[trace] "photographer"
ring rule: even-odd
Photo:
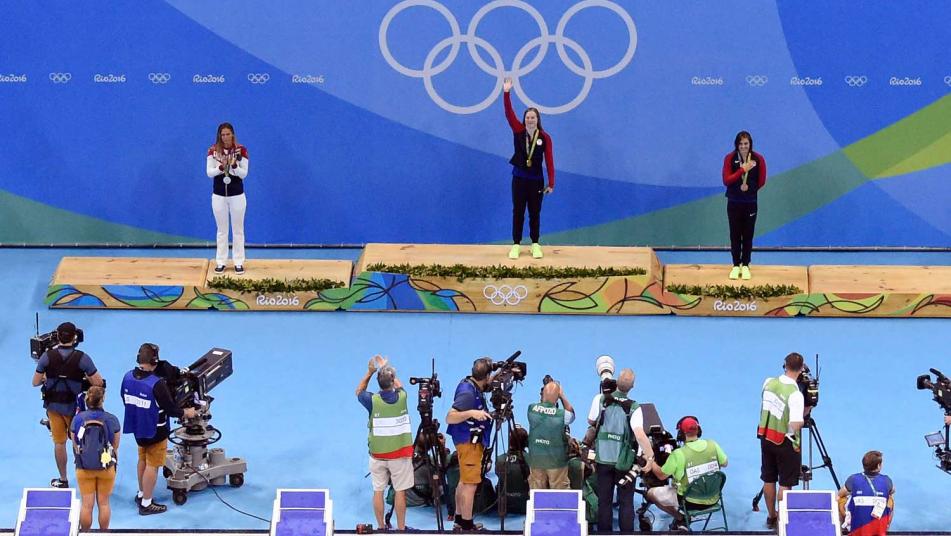
[[[945,415],[944,418],[944,423],[947,427],[947,425],[951,425],[951,415]]]
[[[91,358],[80,350],[75,349],[77,341],[77,330],[74,324],[66,322],[59,325],[56,330],[58,345],[43,353],[39,359],[32,382],[33,387],[43,385],[43,398],[54,446],[54,457],[60,477],[51,479],[50,486],[58,488],[68,488],[69,484],[66,472],[67,456],[66,442],[71,421],[77,410],[77,396],[81,393],[83,381],[86,377],[91,385],[102,386],[103,380]]]
[[[621,370],[616,383],[616,390],[608,395],[600,394],[593,399],[587,422],[598,430],[595,441],[598,508],[598,531],[609,532],[613,530],[613,500],[616,486],[619,505],[618,519],[620,531],[626,533],[633,532],[634,512],[634,482],[617,487],[617,483],[634,464],[632,434],[635,439],[647,464],[654,459],[653,449],[643,427],[643,414],[638,404],[627,396],[634,385],[635,375],[632,369],[626,368]]]
[[[166,506],[153,501],[153,494],[159,468],[165,465],[166,450],[170,429],[168,417],[191,419],[198,415],[194,408],[179,408],[174,401],[165,379],[158,376],[156,370],[159,363],[158,347],[152,344],[146,343],[140,346],[136,360],[138,366],[124,376],[121,387],[121,391],[125,408],[123,432],[134,434],[138,447],[138,457],[137,472],[139,489],[135,499],[140,515],[160,514],[166,511]]]
[[[672,452],[662,467],[655,462],[650,462],[642,469],[649,470],[661,481],[673,476],[676,485],[651,488],[647,492],[647,499],[674,518],[670,531],[690,531],[684,523],[684,517],[678,508],[679,504],[678,496],[682,497],[690,483],[703,475],[714,473],[727,466],[728,461],[724,452],[715,441],[699,439],[701,432],[699,423],[695,417],[686,416],[677,423],[678,439],[683,441],[683,445]],[[705,502],[685,502],[687,510],[703,510],[716,503],[718,498]]]
[[[802,459],[800,444],[802,428],[809,410],[804,407],[804,397],[797,383],[804,367],[803,357],[797,353],[789,353],[784,360],[784,374],[776,378],[767,378],[763,384],[760,421],[757,432],[761,447],[761,479],[764,483],[763,491],[768,511],[767,527],[772,529],[776,528],[778,518],[776,501],[777,497],[776,483],[779,483],[779,501],[783,500],[785,491],[797,485],[799,481]]]
[[[373,489],[373,505],[376,519],[381,530],[387,529],[384,518],[384,492],[391,481],[395,492],[394,501],[398,530],[405,530],[406,502],[406,490],[414,486],[413,448],[414,444],[407,403],[407,395],[396,375],[396,370],[382,357],[376,354],[368,363],[368,369],[356,390],[357,399],[369,412],[368,428],[369,466]],[[380,393],[367,392],[369,380],[376,372]]]
[[[488,390],[494,376],[489,376],[492,369],[492,359],[485,357],[474,361],[471,374],[462,380],[456,389],[452,407],[446,416],[447,430],[455,444],[459,463],[460,481],[456,489],[454,530],[474,531],[482,529],[482,525],[473,523],[473,504],[476,492],[483,478],[482,465],[484,451],[490,445],[492,424],[484,394]]]
[[[565,396],[560,384],[552,380],[543,386],[541,402],[533,404],[527,410],[529,427],[528,450],[527,462],[530,468],[529,485],[530,489],[569,489],[567,441],[565,430],[575,419],[573,408]],[[556,406],[559,401],[563,404],[563,409]]]
[[[838,492],[840,516],[844,520],[843,527],[849,530],[849,535],[860,536],[885,536],[892,520],[893,514],[895,489],[892,480],[887,475],[881,474],[883,463],[882,453],[878,451],[869,451],[862,457],[863,473],[852,474]]]

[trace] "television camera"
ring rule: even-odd
[[[514,361],[517,357],[521,355],[521,351],[517,351],[504,361],[493,362],[490,366],[490,371],[495,373],[490,384],[491,394],[490,399],[493,409],[492,416],[497,423],[512,418],[512,394],[515,384],[523,381],[527,373],[527,366],[526,362]]]
[[[945,415],[951,415],[951,379],[935,368],[930,368],[930,372],[935,375],[935,380],[928,374],[918,376],[916,384],[918,390],[932,390],[934,399],[944,411]],[[945,425],[943,434],[939,431],[925,436],[928,447],[934,447],[939,469],[951,474],[951,426]]]
[[[243,483],[247,465],[244,459],[227,457],[223,448],[207,448],[221,439],[223,433],[210,424],[212,398],[208,393],[233,374],[232,352],[225,349],[213,348],[185,369],[180,377],[169,385],[175,403],[181,408],[196,408],[197,417],[182,420],[182,425],[171,432],[169,442],[174,446],[167,455],[163,472],[175,504],[181,505],[187,502],[187,493],[227,483],[234,487],[240,487]]]

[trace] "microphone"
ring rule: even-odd
[[[517,351],[504,361],[507,363],[513,363],[515,359],[521,355],[521,350]]]

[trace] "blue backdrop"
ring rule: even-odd
[[[513,76],[517,109],[536,104],[553,139],[558,182],[543,211],[545,241],[567,243],[726,244],[720,165],[738,129],[750,130],[769,163],[770,183],[761,194],[760,244],[951,246],[950,183],[951,68],[951,4],[946,2],[828,3],[816,0],[688,3],[576,0],[470,2],[461,0],[232,2],[124,1],[96,4],[59,1],[7,3],[7,23],[0,37],[0,112],[7,121],[0,131],[0,193],[3,223],[0,242],[185,242],[211,239],[214,227],[203,160],[220,121],[231,121],[250,154],[248,240],[255,243],[480,242],[505,240],[509,236],[511,135],[504,120],[500,92],[502,77]]]

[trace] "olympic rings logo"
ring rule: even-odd
[[[49,80],[57,84],[63,84],[68,83],[71,79],[71,73],[55,72],[51,72],[49,75]]]
[[[267,83],[270,77],[268,73],[248,73],[247,78],[250,83],[262,85]]]
[[[512,306],[518,305],[522,301],[528,296],[528,289],[523,285],[517,285],[513,287],[509,285],[502,285],[498,287],[490,284],[485,286],[483,290],[483,296],[493,304],[499,306],[505,305]]]
[[[867,76],[863,75],[847,75],[844,79],[846,84],[852,87],[861,87],[865,85],[868,81]]]
[[[747,75],[745,79],[748,84],[752,87],[762,87],[768,83],[768,76],[764,75]]]
[[[944,83],[949,86],[951,86],[951,75],[949,75],[944,77]]]
[[[170,73],[148,73],[148,80],[154,84],[166,84],[171,78]]]
[[[390,9],[382,20],[379,31],[379,47],[385,60],[394,70],[408,77],[423,79],[424,86],[432,101],[445,110],[457,114],[471,114],[480,112],[493,104],[502,91],[504,78],[511,78],[516,95],[528,106],[534,107],[547,114],[561,114],[572,110],[583,102],[589,93],[594,80],[613,76],[625,68],[633,57],[637,43],[637,31],[631,16],[619,5],[609,0],[583,0],[570,7],[561,17],[552,36],[545,20],[538,10],[523,0],[493,0],[482,7],[472,16],[465,34],[461,33],[459,22],[448,8],[436,0],[403,0]],[[387,33],[394,18],[406,9],[417,6],[428,7],[442,15],[449,24],[451,35],[435,44],[426,56],[422,69],[415,69],[405,66],[396,60],[389,48]],[[579,12],[590,7],[600,7],[613,11],[623,22],[628,30],[629,44],[622,58],[614,65],[605,69],[595,70],[588,52],[577,42],[564,35],[569,21]],[[492,44],[477,35],[478,25],[489,12],[501,7],[514,7],[528,13],[537,24],[540,36],[527,41],[515,55],[511,67],[507,69],[499,52]],[[528,97],[520,83],[520,78],[534,71],[543,61],[551,44],[555,45],[558,56],[569,71],[583,78],[581,91],[569,102],[555,106],[545,106]],[[437,93],[432,78],[446,70],[453,64],[463,43],[479,69],[496,79],[495,86],[487,97],[478,103],[467,106],[450,103]],[[577,65],[567,52],[566,47],[572,49],[583,65]],[[450,51],[442,61],[434,65],[436,59],[447,47]],[[525,64],[526,57],[536,48],[538,52]],[[481,50],[488,54],[491,64],[484,59]]]

